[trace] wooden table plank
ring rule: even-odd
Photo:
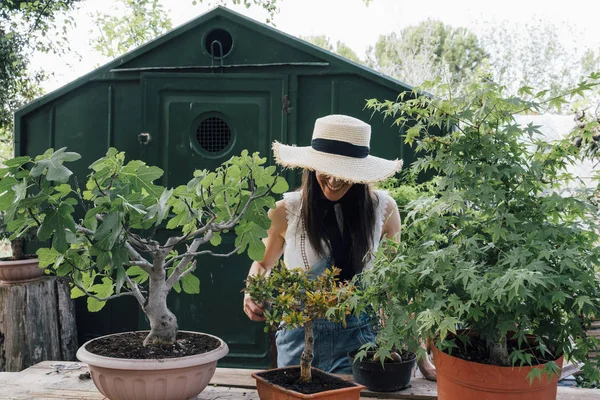
[[[0,400],[107,400],[97,390],[90,379],[80,380],[78,375],[87,371],[87,365],[80,363],[58,362],[46,361],[37,364],[19,373],[0,373]],[[255,388],[255,382],[251,375],[252,370],[242,369],[218,368],[209,386],[198,396],[197,400],[228,400],[238,399],[259,400]],[[361,392],[361,398],[421,400],[437,400],[436,384],[425,380],[418,375],[412,382],[412,387],[399,392],[389,393],[378,393],[366,391]],[[559,387],[557,400],[600,400],[600,390]],[[79,369],[70,370],[62,368],[56,369],[56,365],[71,366],[80,366]],[[348,375],[343,378],[352,379]]]

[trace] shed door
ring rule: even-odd
[[[195,169],[212,169],[243,150],[256,151],[272,160],[270,147],[273,140],[286,141],[286,115],[282,110],[282,100],[287,88],[287,78],[281,76],[218,74],[148,74],[143,77],[146,131],[151,136],[147,144],[140,144],[140,156],[151,165],[157,165],[165,171],[163,184],[170,188],[189,182]],[[225,366],[264,367],[270,365],[267,336],[263,331],[264,325],[250,322],[242,310],[242,289],[251,261],[245,254],[224,258],[213,258],[209,256],[199,259],[195,273],[200,279],[200,295],[170,294],[170,309],[177,315],[180,329],[199,331],[217,335],[228,343],[230,350],[229,357],[219,364]],[[220,251],[229,252],[234,248],[232,236],[224,236]]]

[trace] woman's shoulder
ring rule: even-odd
[[[289,222],[294,221],[301,215],[301,204],[302,200],[300,191],[296,191],[294,192],[288,192],[283,194],[283,199],[276,202],[275,208],[270,210],[269,211],[269,218],[271,219],[272,223],[278,226],[287,228]]]
[[[373,191],[377,197],[378,201],[378,207],[385,211],[385,213],[389,215],[396,207],[397,209],[397,204],[393,197],[389,193],[387,190],[382,189],[378,189]]]

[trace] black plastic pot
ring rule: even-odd
[[[380,361],[371,361],[366,358],[361,361],[354,361],[355,351],[348,353],[352,368],[353,376],[356,383],[366,386],[368,390],[376,392],[389,392],[401,390],[409,387],[413,369],[416,363],[416,354],[410,353],[411,357],[409,361],[401,362],[396,361],[390,362],[386,362],[383,368]]]

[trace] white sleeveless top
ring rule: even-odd
[[[302,200],[300,191],[284,193],[284,196],[287,220],[287,228],[285,236],[284,253],[284,262],[287,268],[306,268],[306,264],[311,267],[318,263],[321,259],[314,250],[308,238],[305,233],[304,248],[304,252],[302,249],[302,235],[304,230],[301,218]],[[382,190],[374,190],[378,200],[376,206],[375,213],[376,217],[372,243],[373,243],[371,251],[375,252],[379,245],[386,216],[386,207],[389,202],[396,203],[387,192]],[[372,263],[370,258],[364,268],[370,268]],[[324,245],[328,256],[329,251]]]

